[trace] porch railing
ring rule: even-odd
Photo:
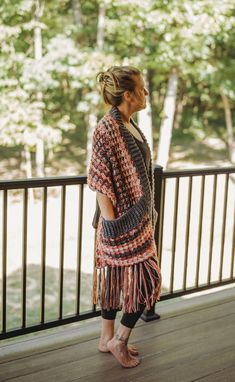
[[[0,339],[16,336],[86,319],[101,315],[95,304],[88,309],[81,309],[81,290],[83,242],[89,239],[83,237],[84,199],[87,177],[83,176],[67,176],[65,177],[37,178],[17,180],[0,181],[0,193],[2,197],[2,225],[0,233],[2,237],[1,302],[1,330]],[[235,167],[164,171],[160,166],[155,166],[154,170],[155,186],[155,205],[159,217],[156,225],[155,236],[159,259],[163,277],[162,300],[229,283],[234,282],[235,232]],[[13,240],[18,240],[21,236],[21,296],[17,302],[20,307],[20,324],[16,327],[9,327],[9,318],[7,313],[8,299],[8,291],[7,282],[9,275],[7,271],[9,231],[8,217],[9,199],[9,191],[22,192],[22,230]],[[38,322],[29,324],[27,318],[27,305],[28,229],[28,216],[29,194],[38,189],[42,192],[41,205],[41,257],[39,268],[40,276],[39,306],[40,316]],[[45,317],[47,240],[48,216],[48,193],[52,187],[60,188],[60,221],[57,316],[55,318]],[[75,308],[72,314],[64,314],[64,274],[65,270],[64,257],[65,253],[66,207],[66,193],[69,186],[77,187],[77,214],[77,223],[76,251],[72,254],[75,262],[76,286],[74,292]],[[149,320],[159,317],[153,309],[142,314],[142,319]],[[93,245],[96,237],[94,228],[90,227],[93,233]],[[90,213],[94,212],[94,204]]]

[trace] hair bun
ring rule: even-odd
[[[109,80],[110,82],[110,77],[106,75],[108,74],[104,73],[103,80],[104,83],[107,84],[108,84]]]
[[[135,80],[134,75],[139,75],[140,73],[139,69],[129,66],[113,66],[107,70],[99,72],[96,76],[96,78],[100,86],[103,97],[105,103],[117,106],[122,102],[122,98],[125,91],[128,90],[132,92],[134,91],[136,84]]]
[[[115,83],[112,73],[111,73],[107,71],[105,72],[100,72],[99,75],[98,79],[99,83],[103,85],[103,86],[107,85],[111,85],[111,86],[115,85]]]

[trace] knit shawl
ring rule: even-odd
[[[140,149],[133,136],[125,126],[118,108],[113,106],[106,115],[100,120],[93,133],[91,159],[88,167],[87,184],[91,190],[100,192],[111,199],[116,219],[106,219],[100,214],[97,228],[96,245],[96,259],[93,282],[93,304],[99,302],[103,308],[122,308],[127,312],[137,311],[140,303],[145,303],[148,310],[156,300],[160,300],[161,277],[154,235],[154,231],[157,215],[154,205],[154,181],[151,157],[149,172],[146,168],[145,162]],[[145,293],[144,298],[141,292],[141,285],[145,285],[147,282],[151,282],[151,293]],[[146,137],[132,119],[131,120],[150,150]],[[145,279],[148,273],[148,280]]]

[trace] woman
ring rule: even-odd
[[[94,304],[99,303],[101,307],[102,323],[101,336],[98,347],[101,352],[111,352],[123,367],[136,367],[140,362],[137,349],[132,345],[127,345],[132,330],[145,308],[150,309],[154,302],[160,300],[161,276],[154,237],[154,230],[157,214],[154,207],[154,196],[152,162],[150,148],[144,135],[132,118],[132,114],[146,107],[146,98],[148,94],[140,71],[136,68],[128,66],[114,66],[104,72],[100,72],[97,76],[105,103],[112,106],[108,113],[100,120],[93,133],[92,153],[88,171],[87,181],[89,188],[96,192],[100,212],[97,228],[96,253],[96,263],[94,272],[93,299]],[[122,309],[123,315],[116,334],[114,336],[114,324],[117,311]]]

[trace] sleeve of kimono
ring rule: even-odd
[[[114,205],[116,205],[116,198],[114,190],[113,181],[112,167],[110,159],[110,150],[107,136],[101,127],[98,125],[95,129],[93,134],[92,143],[92,150],[91,157],[88,168],[87,183],[89,188],[94,191],[98,191],[103,194],[109,197]]]

